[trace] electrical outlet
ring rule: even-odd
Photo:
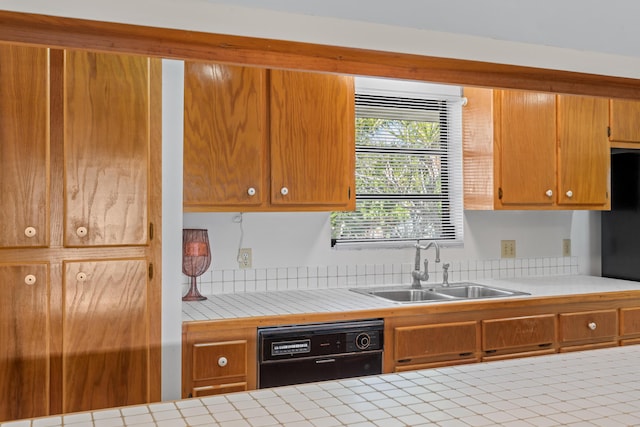
[[[515,258],[516,256],[516,241],[514,240],[501,240],[501,257],[504,258]]]
[[[571,255],[571,239],[563,239],[562,244],[562,256],[565,257],[570,257]]]
[[[241,248],[239,251],[238,256],[238,260],[239,268],[241,269],[245,269],[252,268],[252,252],[251,248]]]

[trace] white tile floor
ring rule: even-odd
[[[315,427],[348,426],[363,427],[420,426],[464,427],[475,426],[640,426],[640,347],[629,346],[597,350],[458,366],[454,367],[268,389],[173,402],[162,403],[4,423],[0,427],[30,427],[53,426],[94,427],[123,426],[198,426],[251,427],[266,426]]]

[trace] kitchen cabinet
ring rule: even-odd
[[[1,386],[15,388],[3,395],[22,397],[0,401],[0,415],[8,418],[53,414],[149,402],[160,400],[160,345],[161,285],[159,272],[161,245],[155,234],[160,232],[161,156],[161,62],[157,58],[44,48],[11,50],[12,61],[2,62],[3,91],[26,97],[32,89],[45,99],[44,113],[33,114],[32,138],[27,131],[2,141],[3,161],[12,167],[14,162],[3,157],[8,152],[16,162],[34,150],[32,164],[21,163],[21,175],[13,180],[17,188],[33,188],[33,197],[9,195],[19,212],[25,212],[23,223],[14,213],[5,214],[14,207],[3,203],[2,221],[12,218],[25,229],[10,233],[2,223],[0,253],[2,276],[0,291],[5,302],[23,301],[3,309],[2,331],[15,346],[2,350],[12,354],[0,360]],[[4,120],[12,124],[14,116],[25,127],[22,108],[33,109],[33,102],[7,109],[0,99]],[[19,70],[25,76],[5,79],[6,74],[17,75]],[[30,81],[34,82],[33,89],[18,86]],[[41,65],[32,69],[26,66],[36,60]],[[7,55],[7,47],[1,46],[0,55]],[[31,331],[23,330],[24,321],[30,325]],[[37,88],[42,79],[45,89]],[[38,211],[37,220],[29,219]]]
[[[482,320],[482,340],[483,360],[499,360],[509,358],[547,354],[556,352],[556,314],[545,314],[540,315]]]
[[[394,331],[395,336],[394,343],[394,363],[396,372],[475,362],[479,362],[480,334],[479,322],[474,321],[440,324],[429,324],[414,326],[396,327]]]
[[[49,198],[49,51],[45,48],[0,44],[0,95],[0,168],[0,191],[3,200],[0,212],[0,247],[37,247],[48,246],[49,232],[48,202]]]
[[[241,67],[210,63],[185,62],[184,211],[267,211],[346,210],[355,208],[355,138],[354,85],[351,77],[328,74]]]
[[[182,397],[197,397],[255,389],[257,380],[257,326],[249,327],[209,327],[201,325],[188,325],[183,328],[183,350]]]
[[[638,148],[638,143],[640,143],[640,101],[633,100],[611,99],[609,102],[609,138],[612,147],[625,148]]]
[[[49,346],[50,317],[47,308],[49,289],[49,275],[47,263],[25,263],[0,264],[0,342],[0,396],[0,421],[48,415],[50,393],[48,381],[50,377]]]
[[[620,345],[640,344],[640,307],[620,308],[619,318],[620,328],[619,327]]]
[[[608,118],[607,100],[587,97],[523,91],[464,88],[468,103],[463,109],[463,149],[465,209],[589,209],[602,210],[610,208],[609,187],[609,143],[606,137]]]
[[[608,347],[617,345],[618,327],[618,311],[614,309],[602,310],[559,314],[559,333],[560,351],[563,352],[581,350],[589,348],[597,348]]]

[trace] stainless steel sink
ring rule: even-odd
[[[403,285],[382,287],[364,288],[352,288],[351,291],[384,299],[390,301],[403,303],[420,302],[431,302],[460,301],[474,299],[495,298],[524,295],[529,295],[528,293],[483,285],[470,282],[463,282],[461,283],[453,283],[448,286],[424,287],[421,289],[415,289],[409,286]]]
[[[522,295],[528,295],[528,293],[493,287],[471,283],[459,283],[457,284],[453,284],[448,287],[439,287],[433,289],[438,293],[443,294],[458,298],[470,299],[487,298],[504,297]]]

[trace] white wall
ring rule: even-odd
[[[579,257],[580,272],[586,274],[599,274],[599,213],[584,211],[525,211],[491,212],[467,211],[465,215],[465,247],[444,247],[441,254],[442,262],[470,259],[477,260],[500,259],[500,240],[516,240],[517,258],[562,257],[562,239],[572,238],[572,255]],[[414,249],[334,249],[330,247],[330,232],[329,213],[246,213],[242,215],[244,233],[241,247],[252,248],[253,268],[310,266],[325,265],[412,263]],[[240,226],[235,220],[237,213],[196,213],[184,215],[184,227],[208,228],[213,256],[211,270],[238,269],[236,258],[241,235]]]

